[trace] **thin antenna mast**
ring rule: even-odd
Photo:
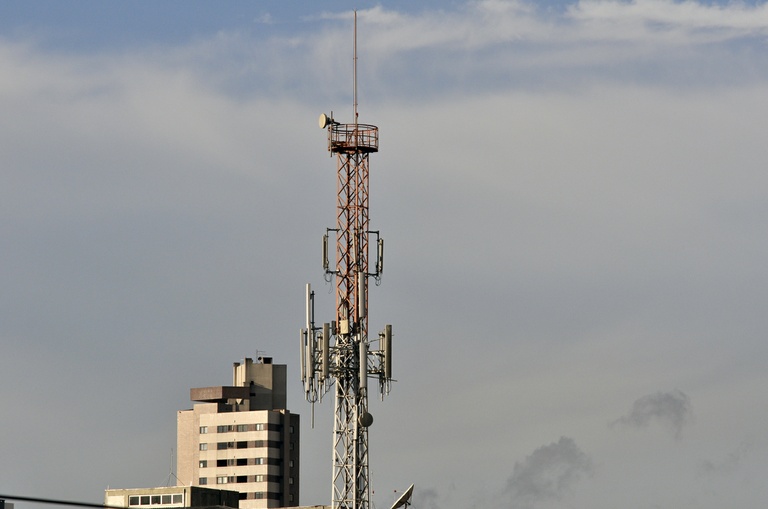
[[[354,30],[353,53],[353,106],[354,120],[356,126],[358,122],[358,120],[357,76],[357,12],[355,9],[354,14]]]

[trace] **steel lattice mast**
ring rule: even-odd
[[[307,305],[306,326],[301,332],[302,379],[307,399],[313,404],[333,387],[335,391],[333,445],[332,508],[337,509],[368,509],[371,491],[369,478],[368,429],[374,420],[368,410],[368,378],[378,379],[379,391],[382,397],[389,392],[391,381],[391,358],[392,328],[390,324],[372,341],[368,336],[368,279],[372,277],[379,285],[383,269],[383,240],[377,231],[370,231],[369,204],[369,155],[378,151],[378,128],[373,125],[358,123],[357,100],[357,18],[355,14],[354,73],[354,124],[343,124],[324,114],[320,118],[320,127],[327,130],[329,151],[337,157],[337,215],[335,228],[328,228],[323,239],[323,265],[327,281],[336,280],[336,312],[334,321],[316,326],[314,319],[314,295],[308,283],[306,294]],[[336,233],[336,269],[329,267],[329,234]],[[371,236],[375,237],[375,265],[369,268],[369,250]]]

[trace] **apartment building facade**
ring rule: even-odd
[[[191,400],[196,402],[192,409],[179,411],[177,415],[177,476],[179,485],[198,486],[237,491],[241,509],[254,509],[299,506],[299,416],[286,409],[286,366],[273,364],[271,358],[262,357],[256,362],[249,358],[233,365],[233,385],[198,388],[191,389]]]

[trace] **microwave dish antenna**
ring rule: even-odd
[[[407,508],[411,504],[411,500],[414,484],[411,484],[409,488],[398,498],[392,506],[391,509],[398,509],[401,507]]]
[[[336,124],[336,123],[332,117],[324,113],[320,115],[318,123],[320,128],[323,129],[331,125]]]

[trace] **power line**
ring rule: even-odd
[[[125,506],[112,506],[108,505],[83,502],[61,500],[32,497],[17,496],[11,495],[0,494],[0,500],[9,500],[18,501],[39,503],[70,506],[108,509],[125,509]]]

